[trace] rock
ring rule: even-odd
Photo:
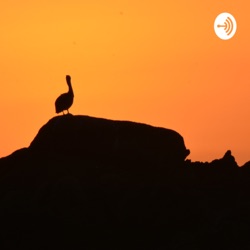
[[[250,161],[246,162],[243,166],[240,167],[242,168],[246,168],[250,169]]]
[[[126,121],[116,121],[85,116],[64,115],[55,117],[42,127],[37,135],[30,145],[29,149],[33,152],[40,152],[44,156],[49,155],[50,157],[59,156],[63,156],[69,158],[82,158],[99,157],[103,159],[114,159],[125,161],[137,160],[146,161],[150,159],[154,161],[171,162],[183,162],[189,153],[184,144],[183,138],[176,132],[170,129],[160,128],[138,123]]]
[[[217,159],[213,160],[210,164],[215,167],[225,167],[226,169],[237,168],[238,168],[238,165],[236,161],[235,160],[234,155],[233,157],[230,150],[228,150],[221,159]]]
[[[225,154],[222,159],[224,165],[229,166],[227,167],[238,168],[238,165],[236,161],[235,160],[234,155],[233,157],[230,150],[228,150]]]
[[[233,249],[239,249],[239,244],[249,249],[249,227],[250,217],[249,212],[250,173],[249,162],[239,169],[231,151],[227,151],[222,158],[209,162],[193,162],[185,159],[189,153],[185,146],[182,136],[175,131],[127,121],[115,121],[85,116],[64,115],[53,118],[42,127],[28,148],[21,149],[7,157],[0,159],[0,249],[48,249],[48,247],[55,249],[169,249],[213,249],[219,242],[220,246],[237,246]]]

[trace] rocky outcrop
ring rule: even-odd
[[[126,121],[115,121],[85,116],[64,115],[53,118],[42,127],[28,148],[23,148],[0,160],[0,249],[127,249],[177,249],[249,249],[250,211],[249,197],[250,189],[250,166],[248,162],[240,169],[229,149],[221,159],[204,163],[185,160],[190,151],[186,149],[182,136],[172,130]]]
[[[39,152],[45,156],[50,154],[50,157],[65,155],[69,158],[86,158],[93,157],[97,158],[114,159],[125,161],[138,160],[146,161],[149,160],[165,162],[183,162],[189,153],[185,146],[184,141],[181,135],[174,131],[169,129],[154,127],[148,125],[125,121],[116,121],[85,116],[64,115],[55,117],[42,127],[37,135],[30,145],[29,149],[34,152]]]

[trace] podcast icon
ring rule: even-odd
[[[224,12],[224,13],[219,14],[216,18],[214,24],[214,30],[216,34],[219,38],[223,40],[227,40],[231,38],[235,35],[237,28],[237,24],[235,18],[229,13]]]

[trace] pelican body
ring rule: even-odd
[[[64,109],[65,111],[66,109],[69,114],[68,108],[69,109],[73,103],[74,96],[73,89],[71,83],[71,77],[68,75],[66,75],[66,81],[69,89],[67,93],[64,93],[62,94],[56,99],[55,104],[56,113],[58,113],[63,112],[64,115]]]

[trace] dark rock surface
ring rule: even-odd
[[[66,115],[53,118],[45,125],[41,128],[38,134],[32,142],[29,148],[34,151],[47,155],[53,156],[64,155],[70,157],[78,157],[82,158],[97,157],[111,158],[120,157],[129,160],[138,159],[142,160],[147,159],[157,158],[163,161],[169,161],[173,162],[182,161],[186,158],[190,151],[185,148],[183,139],[178,133],[170,129],[158,128],[143,124],[126,121],[115,121],[85,116],[80,116]]]
[[[186,148],[182,137],[174,131],[131,122],[115,121],[84,116],[65,115],[53,118],[41,128],[29,148],[20,149],[9,156],[0,159],[0,249],[161,249],[250,249],[249,233],[250,229],[249,201],[250,179],[249,163],[239,168],[229,149],[221,159],[207,163],[184,160],[190,152]]]

